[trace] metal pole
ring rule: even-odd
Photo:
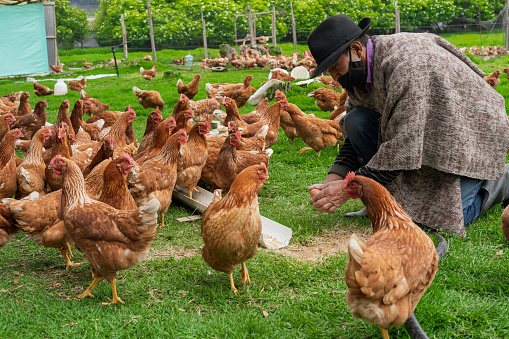
[[[117,62],[115,52],[115,47],[112,46],[112,48],[111,46],[113,54],[115,65],[117,76],[118,78],[119,76],[119,74]]]
[[[272,16],[272,41],[273,47],[275,47],[277,46],[276,37],[276,19],[275,12],[275,8],[273,5]]]
[[[203,32],[203,39],[204,47],[205,59],[207,59],[208,58],[207,43],[206,29],[205,22],[203,15],[203,5],[201,8],[201,16]]]
[[[400,33],[400,14],[399,12],[397,0],[395,2],[395,33]]]
[[[122,13],[121,15],[121,25],[122,31],[123,49],[123,55],[124,59],[127,59],[128,57],[127,42],[126,31],[126,27],[124,21],[124,17]]]
[[[150,0],[147,0],[147,5],[149,24],[150,32],[151,44],[153,60],[154,62],[158,61],[156,59],[156,52],[155,43],[153,26],[151,12],[150,4]]]
[[[294,53],[297,53],[297,44],[296,29],[295,16],[294,18],[293,7],[292,2],[290,2],[291,16],[292,27],[292,31],[294,47]]]

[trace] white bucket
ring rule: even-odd
[[[54,87],[54,95],[62,95],[67,94],[68,90],[67,91],[67,86],[63,79],[58,79],[57,82]]]

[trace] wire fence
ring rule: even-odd
[[[471,45],[490,45],[505,46],[506,42],[507,18],[507,11],[504,7],[495,18],[488,20],[482,20],[458,17],[448,22],[443,21],[435,24],[421,25],[414,25],[413,22],[423,22],[426,14],[420,14],[400,12],[400,31],[420,33],[425,32],[449,36],[457,34],[472,33]],[[204,43],[203,35],[197,30],[193,36],[173,36],[169,38],[163,38],[160,32],[155,28],[156,49],[193,49],[203,47]],[[372,35],[393,34],[397,31],[394,18],[381,17],[376,19],[376,24],[372,25],[368,33]],[[218,48],[222,45],[227,44],[235,47],[235,35],[233,31],[226,34],[218,35],[207,35],[207,48]],[[151,49],[151,43],[150,38],[128,39],[129,45],[129,50],[147,51]],[[296,27],[296,44],[306,44],[307,38],[311,31],[310,29],[300,29],[298,21]],[[277,33],[277,42],[294,42],[291,28],[283,34]],[[242,39],[248,36],[249,30],[246,24],[241,23],[237,27],[237,38]],[[122,40],[101,40],[97,42],[100,47],[108,47],[122,43]],[[272,36],[270,28],[264,27],[256,27],[256,36]],[[250,39],[246,39],[246,44],[250,43]]]

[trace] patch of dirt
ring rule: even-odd
[[[148,260],[156,258],[160,258],[173,257],[177,259],[188,258],[200,253],[202,247],[194,249],[176,248],[168,247],[168,248],[160,250],[151,254],[148,259]]]
[[[339,253],[346,253],[348,248],[348,243],[351,236],[354,232],[361,240],[366,241],[372,233],[371,228],[349,228],[338,228],[324,232],[324,233],[303,244],[290,243],[289,246],[273,251],[283,255],[291,257],[301,261],[321,262],[324,257],[338,254]]]
[[[325,257],[347,252],[348,244],[350,237],[354,232],[361,240],[366,241],[372,233],[371,228],[344,227],[326,231],[319,235],[303,243],[297,243],[291,242],[289,246],[276,250],[272,250],[264,249],[270,251],[302,261],[321,262]],[[162,258],[173,257],[177,259],[189,258],[195,255],[200,255],[201,248],[190,249],[182,248],[175,248],[169,247],[152,252],[148,260],[155,258]]]

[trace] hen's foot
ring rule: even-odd
[[[125,302],[124,302],[118,297],[116,289],[116,278],[114,278],[111,283],[112,291],[112,299],[108,298],[109,301],[110,299],[110,303],[102,303],[102,305],[114,304],[118,303],[125,304]]]
[[[60,249],[60,251],[64,258],[66,262],[66,269],[68,269],[70,267],[76,267],[80,265],[80,263],[73,263],[70,259],[70,258],[72,255],[72,253],[70,253],[70,248],[68,249]]]
[[[82,298],[89,297],[94,298],[94,295],[92,295],[91,291],[88,287],[83,293],[78,296],[79,299],[84,299]]]
[[[111,298],[107,297],[107,298],[110,302],[108,303],[104,302],[100,303],[104,306],[106,306],[110,304],[114,304],[118,303],[125,304],[124,300],[123,302],[118,296],[115,298]]]
[[[90,297],[92,298],[94,297],[91,292],[93,292],[92,291],[102,278],[103,277],[96,277],[92,282],[88,288],[81,294],[77,297],[80,299],[82,299],[86,297]]]
[[[310,147],[305,147],[296,152],[299,154],[301,154],[306,151],[311,150],[313,149]]]

